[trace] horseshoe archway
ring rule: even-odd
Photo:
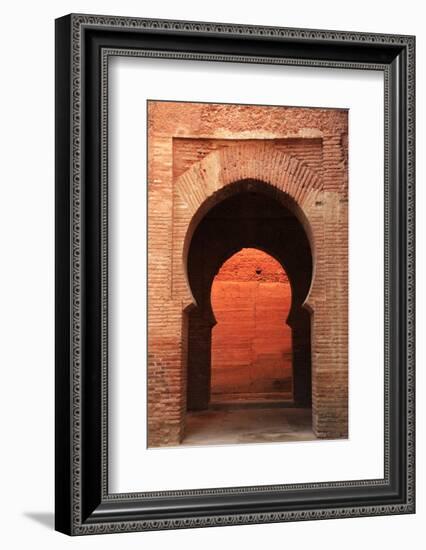
[[[347,286],[347,240],[341,230],[347,227],[347,201],[337,192],[325,188],[322,177],[297,158],[279,150],[270,143],[258,141],[217,149],[191,165],[174,183],[173,199],[172,240],[169,287],[164,287],[161,310],[150,326],[151,333],[155,332],[155,344],[150,346],[148,402],[149,410],[149,443],[154,446],[160,437],[162,444],[177,444],[184,436],[186,411],[190,408],[203,408],[209,403],[209,372],[205,369],[194,369],[195,362],[210,357],[211,350],[204,343],[194,350],[194,325],[199,333],[211,331],[214,320],[210,307],[206,302],[207,291],[200,292],[193,265],[197,260],[193,253],[201,230],[216,210],[229,201],[238,201],[244,196],[257,195],[257,210],[263,210],[259,201],[266,201],[286,210],[304,236],[304,242],[309,249],[310,267],[294,275],[289,261],[280,250],[272,250],[271,240],[267,238],[268,222],[262,232],[246,231],[246,240],[220,251],[220,238],[210,243],[212,277],[228,254],[233,254],[244,246],[254,246],[278,258],[287,271],[293,289],[293,302],[289,320],[292,325],[294,354],[300,353],[300,362],[311,367],[297,370],[305,380],[299,384],[295,379],[295,399],[304,404],[312,403],[312,425],[316,437],[347,437],[347,295],[339,290]],[[214,248],[217,243],[217,257],[222,256],[221,261],[213,266]],[[298,253],[294,256],[307,265],[306,255]],[[209,342],[208,338],[199,337],[198,342]],[[198,385],[191,382],[194,376],[199,378]],[[296,285],[303,286],[303,290],[294,291]],[[231,241],[229,230],[224,239]],[[163,417],[167,405],[167,422]],[[281,245],[289,240],[282,236]],[[203,289],[210,285],[203,281]],[[298,345],[298,332],[302,334]]]

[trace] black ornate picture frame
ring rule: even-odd
[[[56,530],[71,535],[78,535],[166,529],[415,513],[414,408],[414,315],[415,37],[407,36],[225,24],[72,14],[56,20],[56,439]],[[108,58],[115,55],[175,59],[206,60],[381,71],[384,75],[384,136],[385,285],[384,479],[189,490],[121,494],[109,493],[108,484],[107,269],[107,187]]]

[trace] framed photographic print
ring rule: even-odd
[[[56,529],[70,535],[414,513],[414,36],[404,36],[72,14],[56,20]]]

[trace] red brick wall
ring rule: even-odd
[[[283,269],[277,261],[265,253],[255,249],[244,249],[225,262],[215,278],[212,287],[211,298],[213,311],[217,323],[212,330],[211,401],[216,401],[230,394],[255,394],[285,392],[291,397],[292,387],[292,366],[291,329],[286,323],[291,304],[291,288],[287,277]]]
[[[175,178],[181,175],[196,162],[200,161],[208,154],[219,149],[230,147],[238,144],[238,140],[233,139],[183,138],[175,138],[173,141],[173,174]],[[322,140],[317,138],[290,138],[288,139],[277,139],[269,140],[276,149],[295,156],[300,159],[310,167],[320,173],[322,172]],[[255,144],[256,140],[249,139],[244,142],[247,144]]]
[[[348,187],[347,153],[348,117],[345,110],[150,101],[148,105],[148,340],[148,439],[151,446],[178,444],[184,434],[187,405],[187,353],[188,324],[186,316],[194,301],[187,273],[187,256],[195,228],[214,205],[240,190],[240,183],[249,180],[261,181],[266,185],[268,194],[291,209],[303,225],[311,243],[314,261],[314,278],[305,305],[311,313],[312,401],[313,428],[318,437],[347,437],[348,323],[347,299],[348,281],[347,263]]]

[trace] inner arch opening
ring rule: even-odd
[[[224,262],[214,278],[211,290],[211,304],[216,323],[212,330],[211,359],[211,392],[210,401],[213,405],[237,402],[293,401],[292,330],[286,323],[291,307],[291,286],[285,270],[277,260],[265,252],[254,248],[243,248]]]
[[[309,239],[304,226],[292,208],[292,203],[285,194],[262,182],[247,180],[232,185],[215,195],[215,204],[205,212],[192,233],[187,252],[187,277],[195,304],[186,310],[184,349],[186,360],[187,411],[206,411],[213,403],[217,393],[212,385],[215,376],[212,372],[212,335],[216,330],[219,315],[212,303],[215,293],[212,288],[216,276],[225,262],[244,249],[257,249],[274,259],[285,272],[291,288],[291,306],[288,313],[282,313],[282,327],[286,322],[291,332],[292,372],[291,395],[294,405],[309,408],[311,404],[311,340],[310,313],[303,305],[308,294],[312,279],[312,253]],[[281,385],[277,376],[276,386]]]

